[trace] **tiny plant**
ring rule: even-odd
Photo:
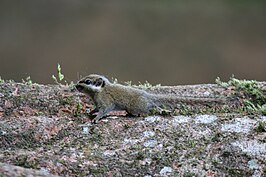
[[[73,114],[75,117],[80,116],[82,111],[82,107],[83,107],[80,101],[79,101],[76,106],[76,109],[74,110],[74,114]]]
[[[0,84],[4,83],[4,81],[0,76]]]
[[[64,76],[61,71],[61,67],[59,63],[57,66],[57,70],[58,74],[56,75],[59,77],[57,77],[54,75],[52,75],[52,79],[56,82],[55,83],[59,84],[64,78]]]
[[[128,86],[132,86],[132,81],[127,81],[124,83]]]
[[[142,83],[139,82],[139,85],[135,87],[138,87],[144,89],[153,89],[157,87],[160,87],[162,85],[158,84],[154,86],[147,81],[146,82],[142,84]]]
[[[32,85],[33,83],[30,76],[29,76],[25,79],[27,80],[22,79],[22,82],[27,85]]]
[[[265,122],[260,121],[257,126],[256,128],[255,126],[255,131],[260,132],[266,132],[266,126]]]
[[[116,84],[118,83],[118,79],[116,78],[112,78],[113,83]]]

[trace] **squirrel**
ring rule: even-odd
[[[87,95],[92,98],[96,108],[89,113],[91,115],[98,112],[97,116],[93,119],[93,123],[97,123],[100,119],[107,115],[109,112],[119,110],[125,110],[129,114],[135,116],[142,114],[146,114],[150,113],[155,110],[160,112],[164,109],[160,108],[169,105],[171,108],[174,104],[183,103],[188,103],[192,104],[195,103],[218,102],[223,102],[224,100],[217,98],[200,98],[186,97],[182,97],[171,95],[156,94],[148,93],[147,91],[115,83],[112,83],[104,76],[96,74],[91,74],[78,81],[78,82],[75,86],[78,91]]]

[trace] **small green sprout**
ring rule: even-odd
[[[79,101],[76,106],[76,108],[74,112],[74,116],[77,117],[81,115],[82,107],[83,107],[80,101]]]
[[[4,81],[0,76],[0,84],[4,83]]]
[[[112,78],[113,83],[116,84],[118,83],[118,79],[116,78]]]
[[[54,75],[52,75],[52,79],[56,82],[55,83],[59,84],[64,78],[64,76],[61,71],[61,67],[59,63],[57,66],[58,78]]]

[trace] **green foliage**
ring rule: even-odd
[[[191,109],[186,105],[182,104],[181,103],[180,108],[181,109],[175,110],[174,115],[183,115],[188,116],[186,115],[191,115],[195,112],[192,111],[196,111]]]
[[[80,116],[82,111],[82,107],[83,107],[80,101],[79,101],[76,106],[76,110],[75,108],[73,115],[74,113],[75,118],[76,117]]]
[[[229,87],[229,83],[225,82],[222,82],[220,78],[218,76],[215,80],[216,84],[217,84],[223,87]]]
[[[161,87],[161,84],[153,85],[151,84],[147,81],[144,82],[146,83],[141,83],[140,81],[138,85],[132,84],[132,81],[127,81],[123,83],[127,86],[129,86],[142,89],[150,89],[152,90],[158,87]],[[116,84],[118,83],[118,80],[116,78],[112,78],[113,83]]]
[[[154,86],[147,81],[146,82],[142,84],[143,83],[139,82],[139,85],[133,85],[133,86],[144,89],[153,89],[157,87],[160,87],[161,85],[162,84],[158,84]]]
[[[37,167],[39,163],[37,158],[31,158],[26,155],[20,155],[16,157],[16,163],[15,163],[16,165],[28,168],[37,168]]]
[[[258,83],[257,81],[253,80],[241,80],[237,79],[232,76],[228,82],[222,82],[219,77],[216,79],[216,83],[221,86],[227,88],[231,87],[233,91],[232,94],[237,97],[244,100],[243,101],[244,105],[247,112],[252,113],[252,112],[257,113],[266,114],[266,97],[263,93],[263,91],[259,88]]]
[[[57,70],[58,74],[57,72],[57,77],[54,75],[52,75],[52,79],[56,82],[55,83],[59,84],[62,80],[63,82],[64,76],[61,71],[61,67],[59,63],[57,66]]]
[[[64,97],[59,100],[59,103],[63,105],[71,105],[71,102],[72,104],[74,99],[73,96],[66,96],[68,97]]]
[[[265,122],[261,121],[260,121],[255,129],[256,132],[266,132],[266,127]]]

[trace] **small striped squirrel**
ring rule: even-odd
[[[117,110],[124,110],[128,113],[135,116],[142,114],[146,114],[151,113],[154,109],[161,113],[162,107],[166,105],[173,105],[180,103],[191,103],[189,104],[197,103],[220,102],[224,100],[217,98],[204,98],[182,97],[165,94],[155,94],[149,93],[143,90],[115,83],[111,83],[106,77],[99,75],[95,74],[91,74],[79,80],[75,87],[78,91],[83,93],[91,97],[96,107],[95,109],[90,112],[90,114],[98,113],[96,117],[93,119],[93,123],[97,123],[100,119],[107,115],[109,112]]]

